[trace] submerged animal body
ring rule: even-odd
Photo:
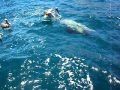
[[[68,19],[63,19],[65,20],[61,20],[60,23],[66,25],[69,29],[70,27],[70,31],[71,30],[78,33],[85,33],[96,32],[94,30],[90,29],[84,25],[80,23],[77,23],[76,21]]]
[[[73,20],[67,19],[61,19],[61,15],[59,13],[58,9],[52,9],[52,8],[47,10],[44,12],[44,16],[43,19],[44,17],[43,21],[48,21],[46,22],[51,21],[49,22],[57,20],[61,23],[59,24],[64,24],[67,28],[68,26],[69,31],[80,33],[84,34],[88,34],[92,32],[96,32],[95,31],[89,28],[84,25]]]
[[[43,20],[46,21],[50,21],[59,20],[61,18],[61,14],[60,16],[59,12],[57,8],[55,9],[54,9],[50,8],[52,9],[47,9],[44,13]]]

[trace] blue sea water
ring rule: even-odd
[[[0,0],[0,21],[1,23],[6,16],[11,23],[12,27],[10,31],[0,29],[0,32],[4,33],[3,38],[1,43],[0,41],[0,90],[120,90],[120,0]],[[97,35],[92,35],[79,34],[68,32],[68,28],[63,25],[57,22],[49,23],[44,23],[40,20],[45,9],[51,8],[52,7],[58,7],[63,19],[70,19],[82,24],[96,31]]]

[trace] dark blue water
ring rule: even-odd
[[[120,0],[0,0],[0,23],[6,16],[12,24],[11,31],[3,31],[1,28],[0,32],[4,33],[2,42],[0,44],[0,90],[119,90],[120,88]],[[74,20],[79,23],[81,23],[92,29],[96,31],[98,35],[88,35],[71,33],[67,31],[67,28],[59,23],[45,23],[41,22],[41,16],[44,10],[51,7],[58,7],[63,18],[68,19]]]

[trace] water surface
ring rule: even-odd
[[[12,31],[6,31],[0,30],[4,34],[3,38],[3,42],[0,43],[0,90],[119,90],[120,88],[120,27],[120,0],[0,0],[0,23],[6,16],[12,24]],[[69,19],[74,20],[79,23],[81,23],[85,25],[91,29],[95,30],[99,35],[88,35],[71,33],[67,31],[67,27],[57,22],[51,23],[46,24],[41,22],[41,17],[44,10],[51,7],[58,7],[63,18],[64,19]]]

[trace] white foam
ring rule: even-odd
[[[61,65],[67,65],[69,63],[69,59],[63,59],[61,60],[65,62]]]
[[[82,67],[87,67],[85,68],[89,67],[83,63],[80,63],[81,68]]]
[[[15,80],[15,77],[8,77],[8,81],[11,82]]]
[[[33,90],[40,90],[38,88],[42,87],[40,86],[42,85],[36,85],[38,86],[33,86]]]
[[[81,61],[80,62],[80,58],[78,59],[77,57],[71,58],[63,57],[60,55],[55,55],[61,59],[61,65],[60,63],[61,66],[60,67],[59,78],[64,79],[64,77],[68,74],[69,77],[67,79],[69,82],[69,84],[67,85],[75,87],[77,89],[81,88],[82,89],[87,89],[87,88],[91,90],[93,90],[93,85],[91,79],[90,81],[90,77],[88,74],[86,78],[83,78],[81,77],[81,80],[77,80],[79,79],[75,78],[76,74],[78,75],[79,73],[79,76],[82,76],[81,74],[85,74],[86,71],[87,72],[88,65],[84,64],[86,63],[81,62],[84,61],[84,59]],[[67,89],[67,87],[65,87],[66,83],[64,84],[58,83],[60,84],[58,88],[64,89],[62,88],[66,89],[65,88]],[[68,69],[69,67],[73,69],[76,69],[72,71]],[[75,66],[72,66],[73,63]],[[80,66],[81,68],[82,69],[79,68]],[[97,70],[96,67],[95,70]],[[65,81],[63,80],[62,80],[63,82]],[[83,72],[84,70],[85,72]]]
[[[71,67],[71,64],[67,64],[66,67]]]
[[[84,78],[81,78],[81,81],[85,84],[86,83]]]
[[[108,75],[109,82],[112,83],[112,79],[111,75]]]
[[[120,17],[116,17],[119,19],[120,19]]]
[[[43,73],[47,76],[51,75],[51,72],[49,71],[47,72]]]
[[[79,72],[82,73],[82,69],[80,69]]]
[[[33,62],[30,60],[27,61],[31,64]]]
[[[40,15],[43,14],[39,12],[43,12],[43,9],[42,11],[41,7],[36,7],[34,12],[33,15]]]
[[[65,72],[68,73],[69,77],[74,76],[73,71],[72,73],[69,69],[68,71]]]
[[[56,57],[62,58],[62,56],[58,54],[55,54]]]
[[[66,86],[61,84],[57,87],[60,89],[64,88]]]
[[[26,81],[22,81],[21,84],[22,86],[26,86],[24,85],[28,82]]]
[[[41,66],[36,66],[38,65],[34,66],[37,68],[41,68]]]
[[[34,80],[34,83],[39,83],[40,80]]]
[[[87,80],[90,87],[90,90],[93,90],[93,85],[91,80],[89,74],[87,76]]]
[[[29,84],[33,83],[32,79],[31,81],[28,81]]]
[[[12,76],[12,73],[7,74],[10,76]]]
[[[120,80],[119,80],[115,77],[113,77],[114,81],[119,84],[120,84]]]
[[[77,59],[76,55],[74,58],[75,59]]]
[[[99,69],[95,67],[90,68],[94,70],[96,71],[99,71]]]
[[[50,61],[50,58],[47,58],[45,61],[45,65],[49,66],[48,65]]]
[[[105,74],[107,74],[107,71],[101,71]]]
[[[72,78],[71,76],[68,80],[69,80],[70,84],[71,85],[75,85],[75,82]]]

